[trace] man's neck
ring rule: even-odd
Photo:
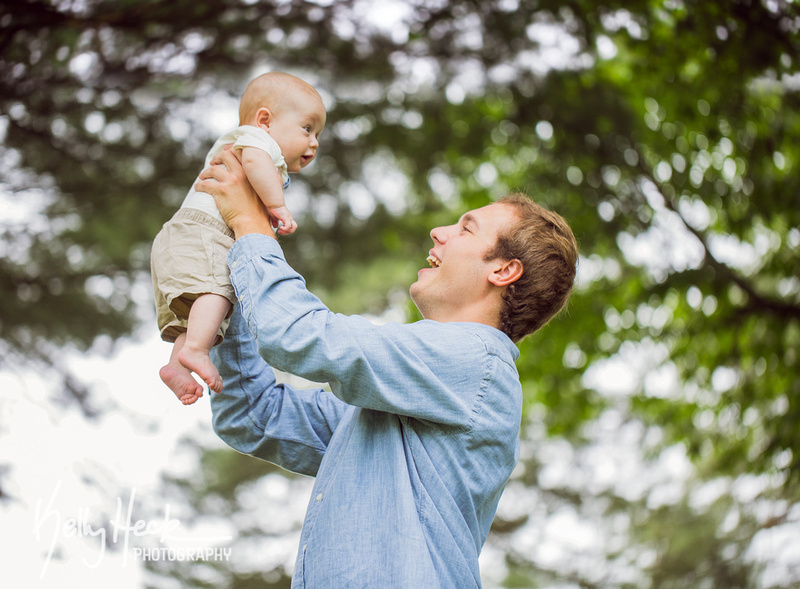
[[[500,305],[488,305],[484,302],[453,310],[441,309],[427,313],[422,312],[425,318],[444,323],[449,322],[467,322],[484,324],[500,330]]]

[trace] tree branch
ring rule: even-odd
[[[673,200],[669,198],[659,189],[667,209],[675,214],[681,221],[685,228],[697,238],[704,250],[704,261],[723,278],[733,283],[748,295],[750,302],[742,309],[748,312],[767,312],[782,318],[800,319],[800,306],[771,298],[758,292],[753,285],[729,266],[721,262],[714,257],[710,250],[707,237],[705,233],[692,226],[679,211]],[[658,182],[653,178],[649,170],[642,165],[640,169],[645,177],[655,186],[659,186]],[[644,194],[636,187],[637,192],[644,198]],[[643,161],[642,156],[639,161]]]

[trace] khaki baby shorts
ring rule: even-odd
[[[192,304],[201,294],[212,293],[224,296],[234,305],[236,301],[234,289],[230,282],[227,254],[234,242],[234,234],[224,223],[204,211],[186,208],[178,211],[162,228],[153,242],[151,257],[151,269],[156,305],[158,325],[163,341],[174,342],[178,335],[186,331],[188,316]],[[216,344],[222,341],[232,309],[217,334]]]

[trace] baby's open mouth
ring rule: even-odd
[[[437,268],[441,265],[441,261],[433,255],[429,255],[427,258],[427,262],[429,263],[431,267]]]

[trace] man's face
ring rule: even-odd
[[[280,147],[289,172],[295,173],[310,163],[314,159],[319,143],[318,139],[326,120],[326,113],[320,98],[307,92],[299,92],[296,97],[292,99],[292,104],[277,111],[268,126],[267,130]]]
[[[464,214],[455,225],[434,228],[430,233],[434,243],[428,259],[430,266],[419,271],[418,280],[410,286],[410,295],[424,318],[440,321],[469,321],[471,316],[487,304],[487,295],[494,287],[487,280],[497,266],[490,261],[484,261],[484,255],[495,246],[499,234],[511,223],[514,211],[508,204],[494,203]]]

